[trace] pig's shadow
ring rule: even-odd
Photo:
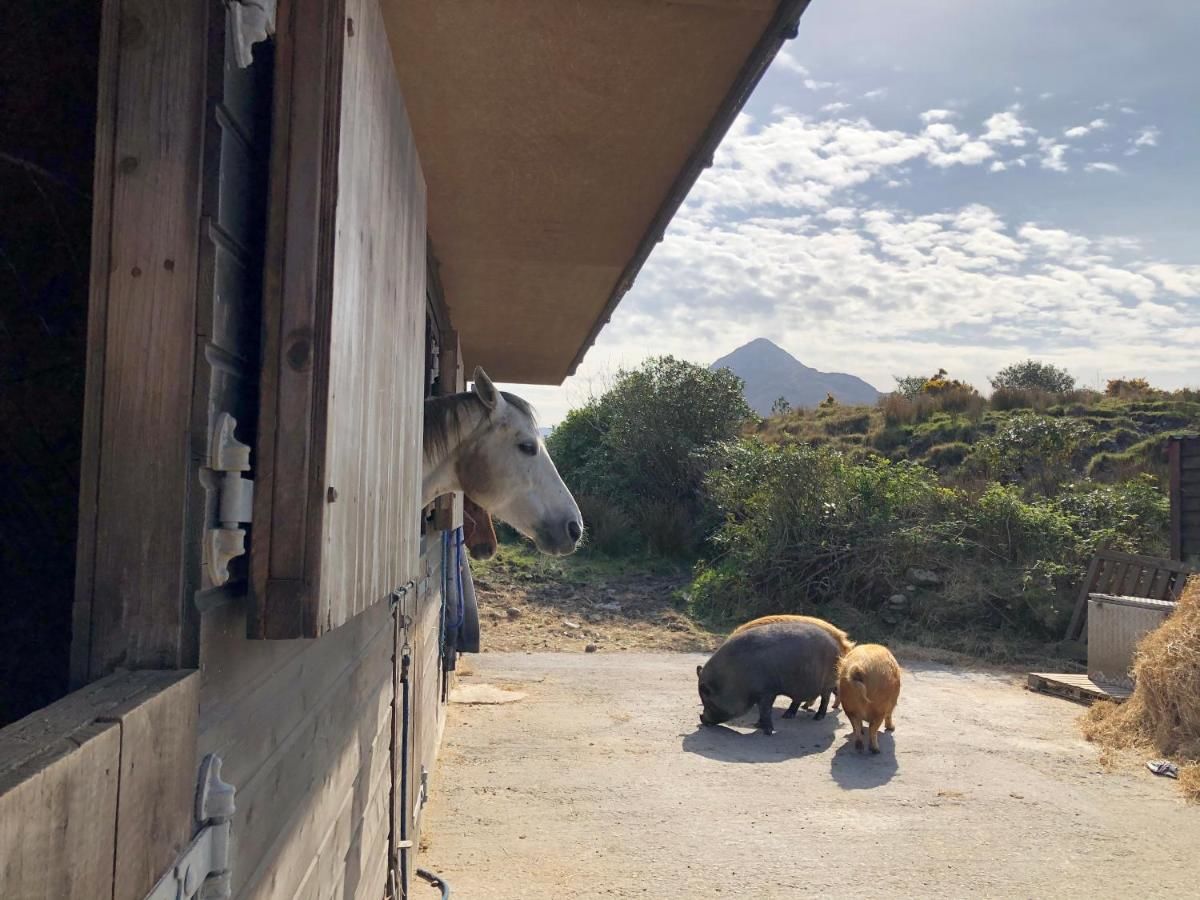
[[[823,752],[831,746],[837,732],[844,723],[835,712],[830,711],[824,719],[814,721],[811,711],[801,710],[795,719],[782,719],[782,713],[785,708],[776,707],[774,713],[775,734],[768,736],[756,730],[745,732],[724,725],[714,726],[698,725],[696,731],[683,736],[682,750],[716,760],[735,763],[772,763]],[[730,723],[740,727],[753,728],[758,712],[753,710],[748,714]]]
[[[861,790],[879,787],[890,781],[898,771],[898,763],[895,753],[895,741],[892,734],[882,731],[878,734],[880,754],[872,754],[866,749],[858,751],[848,733],[845,740],[837,749],[831,759],[831,774],[835,782],[844,790]]]

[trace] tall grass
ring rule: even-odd
[[[952,387],[934,393],[919,394],[911,398],[895,393],[884,396],[879,402],[885,425],[891,427],[925,422],[938,412],[963,415],[973,422],[980,422],[988,408],[987,400],[970,388]]]

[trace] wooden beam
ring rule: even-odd
[[[0,731],[0,898],[115,898],[140,900],[168,867],[191,834],[195,782],[196,706],[199,676],[196,672],[115,672]]]
[[[1170,516],[1170,553],[1173,560],[1183,560],[1182,537],[1182,502],[1183,498],[1182,483],[1182,439],[1174,436],[1168,442],[1169,490]]]
[[[103,13],[93,248],[81,493],[80,532],[72,674],[75,685],[103,676],[117,667],[180,668],[195,664],[198,634],[188,586],[194,576],[184,566],[186,505],[193,486],[188,441],[194,358],[195,296],[209,2],[188,0],[166,6],[154,0],[106,0]]]

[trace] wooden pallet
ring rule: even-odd
[[[1097,700],[1110,700],[1121,703],[1131,695],[1132,690],[1126,686],[1093,680],[1085,674],[1059,673],[1029,673],[1027,686],[1030,690],[1050,694],[1086,704],[1090,704]]]

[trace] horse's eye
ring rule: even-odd
[[[519,450],[526,455],[531,456],[535,456],[538,451],[538,446],[535,442],[527,441],[518,445]]]

